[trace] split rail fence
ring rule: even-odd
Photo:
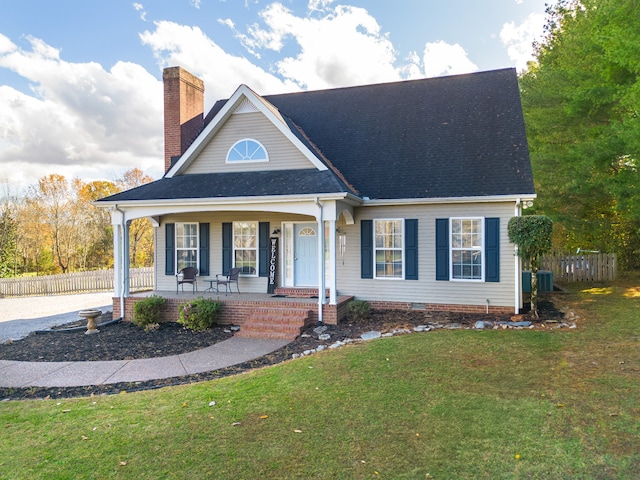
[[[105,270],[78,272],[46,276],[8,278],[0,279],[0,297],[40,296],[109,291],[114,289],[114,269]],[[150,289],[154,287],[153,274],[153,267],[130,269],[130,291]]]
[[[616,254],[598,253],[580,253],[576,254],[562,253],[553,253],[543,257],[541,264],[541,269],[553,272],[553,279],[554,283],[564,283],[583,282],[604,283],[614,281],[617,277],[617,270],[618,266]],[[526,265],[524,269],[528,269]]]

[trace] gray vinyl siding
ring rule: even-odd
[[[337,225],[347,234],[347,247],[345,256],[336,255],[337,289],[339,295],[354,295],[357,299],[399,302],[468,305],[486,305],[487,298],[492,306],[514,306],[515,259],[513,245],[509,242],[506,230],[507,224],[514,213],[514,203],[494,204],[480,204],[380,207],[359,207],[354,210],[355,225],[346,225],[340,220]],[[500,282],[435,281],[435,219],[449,217],[500,217]],[[418,218],[418,280],[360,279],[360,219]],[[257,212],[218,212],[164,216],[161,227],[157,229],[156,256],[156,290],[175,290],[175,277],[164,275],[164,224],[168,222],[210,222],[210,276],[214,277],[216,273],[222,273],[222,223],[244,220],[270,223],[271,230],[281,227],[282,222],[316,221],[312,217],[297,215]],[[265,277],[241,277],[240,288],[242,292],[265,293],[267,286]],[[209,284],[201,280],[198,285],[200,291],[204,290]]]
[[[174,276],[163,275],[164,266],[165,231],[164,227],[165,223],[188,222],[205,222],[210,224],[210,273],[208,277],[215,278],[216,274],[222,273],[222,223],[226,222],[243,221],[270,222],[271,231],[281,228],[282,221],[316,221],[307,216],[272,213],[256,212],[223,212],[209,213],[205,212],[179,215],[168,215],[163,217],[161,227],[156,229],[157,238],[156,245],[156,289],[163,291],[175,291],[176,283]],[[267,277],[246,277],[242,276],[240,280],[240,292],[267,293]],[[198,282],[198,290],[202,291],[208,287],[209,283],[201,279]]]
[[[245,113],[232,115],[220,130],[188,168],[186,174],[257,171],[314,168],[313,164],[268,120],[259,112],[257,113]],[[229,150],[236,142],[246,138],[250,138],[258,141],[266,148],[269,158],[269,162],[248,162],[226,163],[226,158]]]
[[[486,299],[493,306],[514,306],[515,261],[513,245],[509,242],[506,230],[507,223],[514,213],[514,203],[496,204],[488,204],[384,207],[359,207],[354,213],[355,225],[339,225],[347,234],[347,254],[342,258],[338,256],[337,267],[338,294],[356,295],[357,299],[399,302],[469,305],[486,305]],[[495,283],[459,281],[435,281],[435,218],[457,217],[500,217],[500,281]],[[417,281],[410,281],[391,279],[360,279],[360,219],[418,218],[418,255],[419,261]]]

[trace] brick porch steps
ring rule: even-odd
[[[310,309],[286,307],[277,307],[262,307],[256,308],[248,319],[241,326],[240,331],[236,333],[236,336],[248,338],[265,338],[294,340],[299,336],[306,326],[312,322],[311,318],[312,312]]]

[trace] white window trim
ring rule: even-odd
[[[283,252],[282,259],[282,269],[285,287],[294,287],[294,224],[293,222],[282,223],[281,229],[282,235],[281,250]]]
[[[196,251],[196,263],[195,268],[199,269],[200,261],[199,257],[200,251],[200,230],[198,222],[175,222],[174,243],[175,246],[174,251],[174,255],[175,275],[181,270],[178,266],[178,251],[193,250],[194,248],[178,248],[178,235],[179,225],[196,225],[196,234],[197,244],[195,248]]]
[[[250,138],[244,138],[235,142],[229,149],[226,156],[225,161],[228,164],[237,164],[254,163],[258,163],[269,162],[269,155],[267,150],[264,145],[260,142],[254,139]],[[240,143],[245,141],[249,141],[254,142],[262,148],[266,155],[266,159],[250,160],[230,160],[229,157],[233,149]]]
[[[247,220],[243,220],[241,221],[234,221],[232,224],[232,258],[233,266],[236,267],[236,251],[239,250],[248,251],[255,250],[256,255],[255,256],[256,260],[255,271],[254,273],[246,273],[240,272],[240,275],[244,277],[259,277],[259,267],[260,263],[259,254],[259,238],[260,234],[259,229],[259,221]],[[240,223],[253,224],[255,225],[256,237],[255,248],[247,248],[237,249],[235,245],[235,226]]]
[[[406,264],[405,255],[406,229],[404,218],[380,218],[378,219],[373,219],[373,273],[374,279],[380,280],[401,281],[405,279]],[[387,221],[401,221],[402,227],[402,243],[401,252],[402,272],[400,277],[395,277],[377,276],[376,259],[376,254],[379,249],[376,246],[376,222],[385,222]],[[379,250],[398,250],[394,249],[383,248]]]
[[[457,282],[465,282],[480,283],[485,282],[485,268],[486,264],[485,245],[485,238],[486,234],[485,229],[485,217],[475,216],[470,216],[466,217],[449,217],[449,259],[450,281]],[[453,253],[455,249],[457,251],[478,250],[475,246],[471,248],[460,248],[454,249],[453,244],[453,220],[479,220],[482,229],[481,240],[481,244],[479,247],[480,253],[482,257],[481,270],[481,279],[465,278],[454,278],[453,259]]]

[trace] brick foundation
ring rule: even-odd
[[[416,310],[434,312],[438,312],[477,313],[487,313],[487,305],[485,305],[440,304],[417,303],[407,302],[396,302],[368,301],[372,309],[389,310]],[[493,314],[512,314],[514,311],[513,307],[503,306],[493,306],[489,305],[488,309],[488,313]]]
[[[222,303],[220,323],[241,326],[250,320],[256,310],[261,309],[285,310],[293,308],[303,308],[309,311],[306,325],[318,323],[318,304],[314,302],[300,304],[284,298],[280,301],[265,300],[233,299],[219,299]],[[438,311],[468,313],[486,313],[488,308],[484,305],[465,305],[429,304],[421,303],[369,301],[372,309],[389,310],[416,310],[434,312]],[[341,296],[337,305],[323,304],[323,323],[330,325],[334,325],[347,316],[349,303],[355,298],[351,296]],[[159,322],[177,322],[179,306],[187,300],[183,298],[165,298],[166,301]],[[135,303],[144,299],[146,297],[127,297],[125,301],[125,312],[124,319],[130,321],[133,317]],[[491,314],[513,314],[513,308],[504,306],[490,306],[487,311]],[[114,315],[119,315],[120,309],[120,299],[116,297],[113,301],[113,307]],[[301,295],[296,298],[305,298],[305,295]]]
[[[220,323],[225,324],[242,326],[253,314],[256,309],[265,309],[272,308],[275,310],[299,307],[303,305],[288,301],[284,298],[280,301],[269,301],[234,299],[219,299],[222,303]],[[327,324],[336,324],[346,315],[348,303],[354,298],[349,296],[339,297],[338,305],[323,304],[323,322]],[[179,306],[187,300],[183,298],[165,298],[165,303],[158,322],[177,322]],[[125,302],[124,320],[130,321],[133,319],[135,303],[144,299],[146,297],[126,297]],[[309,321],[313,323],[318,323],[318,303],[312,302],[303,304],[304,308],[310,310]],[[112,299],[114,315],[120,315],[120,298],[116,297]]]

